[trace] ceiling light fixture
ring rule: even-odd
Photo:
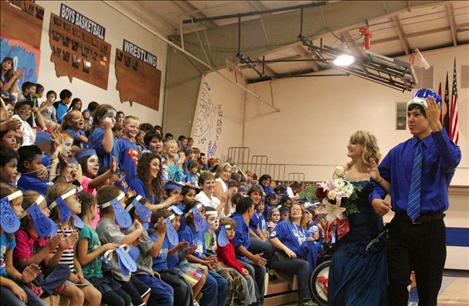
[[[341,55],[337,56],[335,60],[333,61],[334,65],[339,66],[349,66],[354,63],[355,59],[355,57],[351,55],[347,54],[339,54]]]

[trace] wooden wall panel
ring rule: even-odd
[[[117,82],[116,88],[119,92],[121,102],[135,102],[146,106],[159,112],[159,102],[161,79],[161,71],[142,61],[126,53],[119,49],[116,49],[115,67]]]
[[[0,23],[1,35],[7,37],[25,42],[35,48],[40,50],[44,12],[44,8],[30,1],[4,1],[0,1],[1,14]]]
[[[110,61],[111,45],[103,40],[98,38],[56,15],[52,13],[50,21],[49,38],[49,42],[52,50],[51,61],[55,64],[55,68],[57,77],[64,76],[68,76],[71,82],[74,76],[75,77],[104,89],[107,90]]]

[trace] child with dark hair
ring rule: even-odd
[[[199,187],[198,182],[199,178],[200,166],[198,162],[196,161],[190,161],[186,174],[185,179],[186,183],[188,183],[193,186],[197,188]]]
[[[18,150],[19,147],[21,143],[20,142],[18,138],[17,130],[12,128],[9,128],[4,131],[0,131],[0,149],[5,149]]]
[[[116,113],[115,109],[111,105],[103,104],[98,106],[93,113],[93,124],[92,128],[93,130],[88,140],[88,147],[91,149],[95,149],[97,153],[101,167],[110,167],[111,161],[111,156],[118,157],[118,151],[117,151],[113,135],[112,128],[114,126]]]
[[[68,106],[71,102],[72,93],[71,91],[67,89],[63,89],[60,93],[60,100],[58,101],[53,104],[56,110],[57,123],[58,121],[59,125],[62,121],[63,116],[67,113],[68,109]]]
[[[17,168],[19,157],[18,153],[16,151],[9,149],[4,150],[0,150],[0,182],[15,185],[17,180],[18,172]]]
[[[269,242],[264,241],[250,237],[249,232],[249,221],[254,213],[254,201],[249,197],[243,197],[238,200],[236,204],[236,212],[230,217],[236,221],[236,233],[233,242],[238,258],[249,272],[256,282],[256,295],[258,302],[262,304],[264,299],[265,278],[266,270],[265,266],[272,258],[274,254],[274,250],[272,246]]]
[[[14,253],[15,261],[19,267],[24,268],[32,264],[36,264],[40,266],[43,274],[35,280],[34,290],[38,296],[46,297],[53,294],[63,296],[69,300],[71,306],[76,306],[83,305],[84,301],[84,296],[81,290],[71,283],[66,283],[71,271],[67,265],[59,264],[63,252],[73,246],[74,242],[73,238],[56,235],[50,238],[51,232],[43,232],[36,230],[43,227],[34,225],[36,221],[29,212],[22,218],[21,229],[16,234],[16,240],[17,244]],[[33,191],[28,191],[23,194],[23,200],[22,207],[26,212],[30,207],[35,206],[45,218],[48,218],[50,212],[45,199],[41,194]]]
[[[18,169],[22,175],[18,181],[18,187],[23,190],[33,190],[45,195],[49,186],[48,182],[48,178],[49,174],[46,167],[41,164],[41,160],[42,154],[41,150],[35,145],[21,147],[18,151],[19,155],[19,160]]]
[[[82,100],[80,98],[76,97],[74,98],[73,98],[70,105],[68,109],[68,112],[73,111],[79,111],[81,114],[82,104]]]
[[[57,125],[56,110],[54,106],[53,105],[54,102],[57,98],[57,94],[54,90],[49,90],[46,94],[46,101],[42,102],[39,109],[43,118],[45,124],[47,128],[51,130],[55,128]]]
[[[168,227],[166,227],[166,232],[158,234],[154,229],[149,229],[150,236],[154,241],[161,236],[165,237],[159,254],[153,258],[153,270],[159,273],[162,279],[168,283],[174,288],[175,294],[175,305],[191,305],[193,301],[195,306],[201,290],[205,283],[207,271],[202,269],[198,266],[187,262],[184,257],[187,252],[192,253],[194,248],[189,246],[188,242],[179,242],[178,238],[172,243],[168,237]],[[168,218],[171,220],[171,224],[176,232],[180,230],[180,222],[183,212],[180,210],[174,210],[174,216],[170,210],[160,209],[153,214],[151,223],[155,224],[162,218],[166,223]]]
[[[96,231],[102,243],[114,243],[130,245],[137,243],[140,236],[144,230],[142,224],[136,220],[133,223],[133,227],[131,232],[125,231],[125,227],[130,228],[131,222],[127,222],[130,217],[125,210],[125,201],[124,203],[125,194],[116,186],[105,186],[98,190],[97,197],[97,202],[100,207],[101,214],[101,218],[97,226]],[[113,266],[111,271],[113,276],[132,299],[132,305],[141,306],[145,305],[144,299],[149,295],[151,291],[149,287],[129,273],[125,274],[121,271],[116,262]],[[115,209],[113,203],[121,206]]]
[[[163,146],[163,140],[162,135],[153,131],[148,131],[144,136],[144,143],[147,149],[154,153],[158,154],[162,154]]]
[[[280,210],[276,208],[274,208],[270,210],[268,217],[268,225],[269,237],[270,235],[280,220]]]
[[[101,294],[84,276],[82,268],[80,263],[77,259],[75,250],[78,239],[78,225],[75,216],[81,213],[81,204],[77,195],[75,185],[64,183],[56,183],[47,191],[47,197],[49,204],[49,208],[51,212],[51,219],[58,225],[57,234],[64,239],[69,239],[71,243],[68,248],[51,250],[52,255],[59,254],[58,264],[65,265],[69,268],[70,275],[66,284],[66,286],[73,284],[80,289],[83,294],[84,298],[88,305],[93,306],[99,306],[101,302]],[[70,211],[72,215],[68,215],[68,219],[65,219],[65,210]],[[63,201],[64,206],[59,205],[59,201]]]
[[[146,284],[151,290],[148,305],[153,306],[161,305],[164,306],[172,306],[174,303],[174,291],[172,287],[158,277],[154,272],[152,267],[154,258],[160,253],[164,239],[164,234],[166,231],[166,224],[162,218],[157,221],[155,226],[157,237],[154,241],[151,239],[147,231],[143,230],[137,240],[131,247],[132,256],[136,262],[137,270],[134,277]],[[133,220],[142,224],[147,223],[151,220],[143,219],[149,217],[150,212],[149,209],[145,212],[144,204],[140,202],[141,197],[128,199],[126,208]],[[135,227],[131,226],[125,231],[131,233]],[[137,210],[137,205],[142,205],[141,209]]]
[[[22,94],[24,98],[33,102],[33,107],[36,107],[37,100],[36,93],[36,84],[32,82],[27,81],[22,84]]]

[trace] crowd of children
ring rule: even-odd
[[[258,178],[252,173],[207,156],[193,145],[192,139],[181,136],[176,142],[169,132],[163,136],[162,127],[140,122],[137,117],[119,112],[111,105],[90,102],[85,110],[81,100],[65,89],[58,95],[50,89],[43,100],[44,86],[25,82],[18,100],[3,91],[0,108],[0,191],[1,213],[0,236],[0,277],[2,305],[44,305],[44,298],[57,296],[72,305],[215,305],[262,305],[265,292],[266,267],[275,269],[288,258],[296,260],[297,266],[304,267],[302,277],[313,269],[323,238],[321,225],[317,224],[312,210],[305,210],[299,197],[301,185],[295,182],[289,186],[277,185],[268,174]],[[311,294],[302,290],[298,304],[311,305]],[[284,239],[283,245],[289,245],[288,241],[298,241],[293,247],[281,249],[276,241]],[[291,211],[302,220],[298,226],[294,224]],[[311,242],[315,247],[302,247]]]

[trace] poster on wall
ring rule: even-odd
[[[198,147],[201,151],[206,153],[208,158],[211,158],[219,155],[217,151],[220,145],[221,135],[223,127],[223,105],[216,102],[214,98],[213,89],[205,77],[203,77],[201,84],[195,113],[194,115],[191,136],[194,140],[194,147]]]
[[[22,84],[26,81],[37,82],[37,77],[39,72],[40,60],[40,50],[33,47],[21,41],[14,39],[4,37],[0,37],[0,58],[2,59],[6,57],[9,57],[13,59],[13,67],[15,71],[23,70],[23,76],[19,80],[17,84],[18,88],[21,88]]]
[[[63,76],[67,76],[71,82],[75,77],[106,90],[108,86],[108,80],[110,61],[111,45],[104,40],[106,29],[100,25],[64,4],[61,3],[60,16],[51,13],[49,32],[49,41],[52,51],[50,60],[54,63],[57,77]]]
[[[118,90],[121,102],[135,102],[141,104],[157,111],[159,110],[159,103],[161,80],[161,71],[157,69],[157,57],[151,53],[124,39],[123,42],[123,50],[116,49],[115,70],[117,82],[116,89]]]

